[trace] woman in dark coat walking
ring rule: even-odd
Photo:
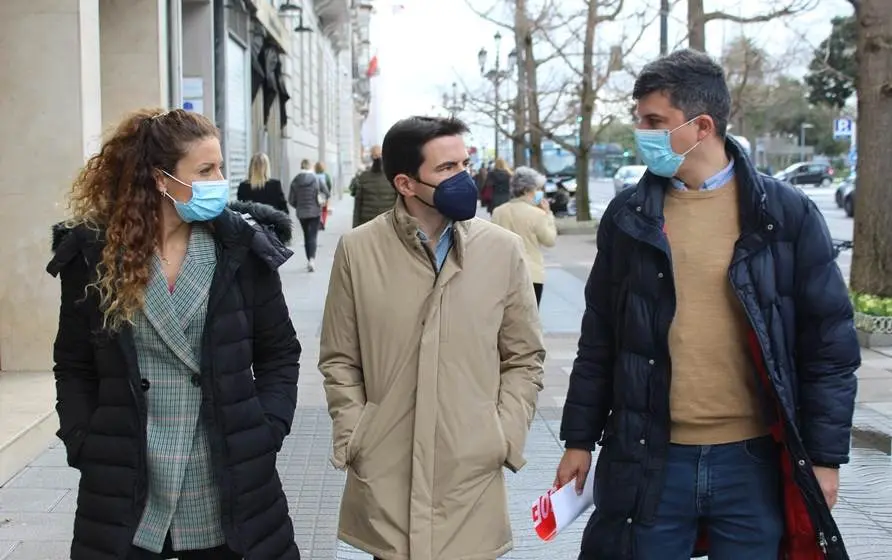
[[[489,171],[486,178],[481,196],[481,201],[491,215],[497,207],[507,202],[511,199],[510,190],[510,184],[513,173],[510,167],[504,159],[500,158],[495,161],[493,169]]]
[[[270,159],[265,153],[257,153],[252,157],[249,167],[249,178],[238,185],[237,200],[243,202],[255,202],[265,204],[287,214],[288,208],[281,182],[270,177]]]
[[[300,348],[284,299],[277,269],[292,255],[274,232],[290,236],[289,217],[265,205],[241,204],[235,211],[226,209],[230,186],[221,173],[222,159],[217,128],[203,116],[181,110],[168,111],[140,111],[127,118],[81,172],[71,191],[72,220],[55,228],[49,273],[61,276],[61,311],[54,352],[58,415],[69,464],[81,472],[71,555],[72,560],[199,559],[300,560],[285,495],[275,467],[276,455],[290,429],[295,408]]]

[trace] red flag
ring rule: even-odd
[[[378,63],[378,59],[377,55],[374,55],[369,62],[367,70],[367,77],[371,78],[378,75],[379,73]]]

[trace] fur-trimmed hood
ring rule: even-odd
[[[292,240],[293,223],[289,215],[270,206],[259,203],[234,201],[228,204],[227,209],[211,223],[216,239],[224,246],[248,245],[249,249],[272,268],[276,269],[291,257],[293,252],[285,246]],[[105,235],[103,230],[93,230],[83,225],[71,227],[64,222],[52,225],[52,237],[51,248],[55,254],[46,271],[55,276],[77,253],[82,253],[90,261],[98,262]]]

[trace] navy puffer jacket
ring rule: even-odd
[[[817,206],[798,190],[755,171],[737,144],[729,140],[725,149],[734,159],[740,193],[741,233],[729,267],[729,279],[750,321],[749,343],[763,386],[778,419],[771,432],[783,444],[781,456],[787,533],[785,558],[792,560],[848,559],[844,545],[812,470],[814,464],[842,464],[847,462],[860,356],[846,284],[838,268],[829,232]],[[597,442],[603,447],[596,466],[597,507],[584,533],[581,560],[633,560],[633,535],[636,525],[652,522],[664,482],[664,466],[670,439],[669,393],[670,367],[668,332],[676,304],[669,243],[663,231],[663,203],[668,181],[647,172],[637,187],[611,201],[598,230],[598,253],[586,287],[586,301],[577,356],[570,379],[560,435],[569,448],[594,449]],[[701,540],[698,554],[705,552],[706,543]]]

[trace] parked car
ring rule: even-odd
[[[855,203],[855,190],[856,192],[855,184],[853,183],[850,190],[845,196],[843,202],[843,208],[847,216],[851,218],[854,217]]]
[[[835,201],[838,208],[843,208],[846,195],[852,190],[853,191],[857,173],[853,172],[845,179],[844,179],[836,191],[835,196]]]
[[[624,190],[636,186],[645,172],[647,167],[643,165],[630,165],[620,167],[617,171],[613,178],[614,184],[615,194],[618,194]]]
[[[829,165],[824,163],[806,162],[800,162],[792,165],[780,172],[774,175],[775,178],[796,186],[809,185],[828,187],[832,184],[834,172],[833,168]]]

